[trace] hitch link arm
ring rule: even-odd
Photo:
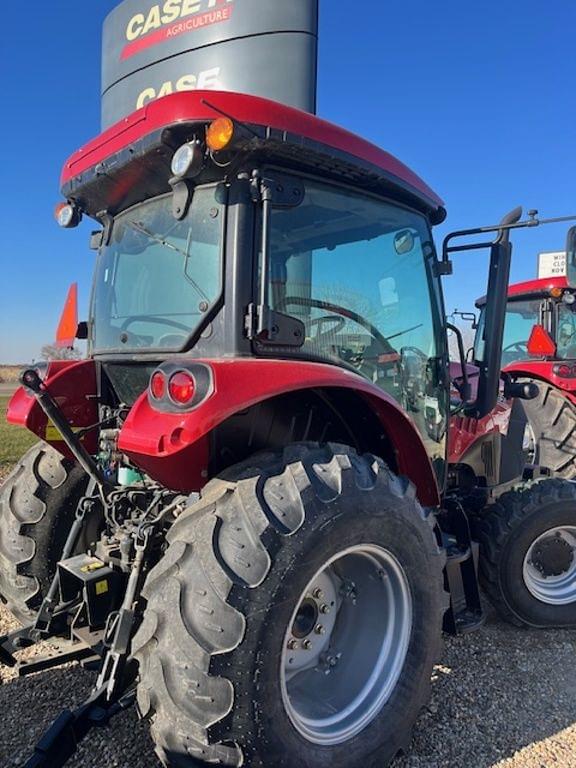
[[[126,664],[135,618],[134,605],[142,585],[142,568],[146,551],[149,543],[151,528],[144,530],[144,539],[142,543],[135,543],[136,552],[125,594],[115,625],[113,641],[105,656],[96,686],[105,688],[107,700],[112,701],[118,693],[118,689],[122,680],[122,674]]]
[[[135,541],[136,553],[129,578],[125,596],[116,621],[113,625],[113,640],[105,656],[97,682],[93,692],[86,702],[75,711],[65,710],[57,719],[37,744],[32,756],[23,768],[62,768],[75,752],[80,742],[93,727],[105,726],[113,716],[132,704],[135,699],[135,691],[127,677],[125,673],[135,617],[134,605],[138,598],[142,584],[145,556],[152,536],[153,528],[148,526],[142,533],[142,541]]]
[[[41,605],[33,627],[33,634],[39,639],[41,635],[49,635],[50,625],[54,612],[57,606],[57,596],[59,588],[59,572],[57,568],[47,593]],[[65,560],[70,557],[76,545],[82,531],[86,514],[92,510],[93,501],[88,495],[80,503],[74,522],[71,527],[60,559]],[[90,492],[90,485],[87,491]]]

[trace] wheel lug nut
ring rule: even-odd
[[[311,640],[307,639],[305,640],[304,640],[302,644],[302,648],[305,650],[310,650],[312,646]]]
[[[317,588],[313,591],[313,597],[318,600],[323,599],[324,595],[324,594],[322,590],[323,589]]]
[[[287,644],[288,649],[290,650],[294,650],[298,649],[298,641],[295,639],[290,639]]]
[[[320,611],[322,614],[326,614],[330,613],[331,608],[330,607],[328,604],[322,604],[320,607]]]
[[[324,635],[326,631],[323,625],[320,624],[315,627],[315,633],[319,635]]]

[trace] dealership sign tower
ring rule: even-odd
[[[318,0],[166,0],[154,4],[151,0],[125,0],[110,13],[104,23],[102,69],[102,127],[106,128],[152,100],[174,92],[199,89],[234,91],[268,98],[315,113],[318,28]]]

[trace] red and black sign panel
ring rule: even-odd
[[[103,35],[102,83],[102,123],[105,128],[156,98],[178,91],[201,89],[214,89],[239,92],[265,97],[311,112],[315,112],[318,23],[318,0],[146,0],[124,0],[105,20]]]

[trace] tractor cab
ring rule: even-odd
[[[512,285],[508,292],[501,363],[503,369],[522,361],[528,361],[533,364],[539,361],[545,363],[550,360],[567,361],[576,360],[576,288],[570,285],[566,277],[553,277],[540,279]],[[480,313],[475,341],[475,357],[481,354],[484,332],[484,314],[485,298],[476,303]]]
[[[566,248],[565,275],[537,279],[513,285],[508,288],[501,361],[501,367],[505,376],[523,386],[537,386],[539,396],[521,404],[527,424],[524,441],[530,462],[566,479],[573,479],[576,475],[576,230],[572,226],[568,232]],[[481,311],[474,346],[474,360],[481,359],[488,335],[486,331],[486,298],[481,298],[476,305]]]
[[[268,100],[240,94],[191,92],[164,97],[109,130],[68,159],[61,178],[66,201],[58,211],[59,223],[69,227],[88,215],[101,225],[90,240],[98,255],[87,324],[88,360],[100,398],[100,420],[111,416],[119,445],[103,447],[103,454],[116,456],[118,447],[136,469],[178,491],[198,491],[205,480],[257,449],[280,445],[287,439],[351,440],[365,448],[386,444],[390,461],[401,462],[432,500],[444,483],[448,413],[447,353],[440,275],[430,227],[446,216],[440,199],[411,171],[386,152],[314,116]],[[243,391],[236,408],[211,415],[212,428],[199,426],[201,413],[212,411],[213,395],[223,390],[221,367],[232,364],[241,390],[245,370],[258,371],[255,389]],[[384,423],[400,418],[408,424],[422,462],[412,462],[409,451],[385,435]],[[191,379],[188,389],[172,388],[172,372]],[[20,423],[29,419],[15,402],[8,417]],[[193,459],[198,471],[183,474],[180,467]],[[113,464],[103,469],[116,479],[120,466]],[[141,439],[153,426],[155,438]],[[322,371],[322,388],[313,373]]]

